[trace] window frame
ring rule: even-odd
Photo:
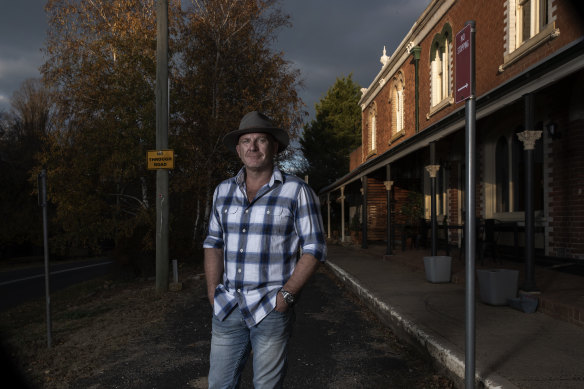
[[[446,23],[439,34],[435,35],[430,48],[430,112],[426,115],[428,120],[433,114],[454,103],[452,79],[453,75],[452,29],[448,23]]]
[[[393,78],[391,87],[389,103],[393,106],[391,107],[392,117],[392,121],[390,138],[389,142],[390,144],[397,139],[405,135],[405,86],[403,73],[400,70]]]
[[[377,138],[377,107],[376,102],[373,102],[370,107],[368,115],[368,130],[367,157],[376,154]]]
[[[525,206],[523,197],[525,189],[524,177],[521,171],[523,163],[524,151],[522,143],[517,138],[517,131],[506,132],[499,131],[487,140],[484,145],[485,165],[485,178],[484,182],[485,198],[485,217],[506,221],[515,221],[524,219],[525,212],[521,205]],[[499,178],[496,173],[501,169],[506,169],[506,192],[507,210],[499,210]],[[534,156],[535,159],[542,158],[539,164],[543,174],[543,142],[541,138],[536,145],[536,153],[542,154]],[[506,157],[502,158],[497,154],[497,146],[501,139],[505,140]],[[534,209],[536,219],[544,216],[545,201],[541,200],[541,209]],[[544,195],[545,188],[542,183],[542,191],[539,195]],[[498,166],[503,161],[507,166]],[[536,164],[534,170],[538,168]]]
[[[506,37],[503,63],[499,67],[499,72],[503,72],[508,67],[550,40],[554,39],[560,35],[560,30],[556,26],[556,17],[554,13],[556,0],[507,0],[507,8],[505,24],[505,33]],[[528,39],[523,39],[523,17],[521,11],[521,7],[525,6],[529,2],[530,5],[536,4],[536,7],[531,6],[530,13],[530,35]]]

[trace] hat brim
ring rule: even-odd
[[[245,134],[252,133],[262,133],[271,134],[275,139],[278,143],[278,153],[284,151],[287,147],[289,143],[289,137],[287,132],[282,129],[278,128],[246,128],[244,129],[240,129],[230,132],[224,136],[223,140],[224,146],[236,153],[237,153],[236,147],[239,141],[239,137]]]

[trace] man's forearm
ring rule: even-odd
[[[320,263],[313,255],[304,253],[298,262],[291,277],[284,286],[284,289],[293,294],[299,293],[304,286],[308,281],[317,269],[319,267]]]
[[[221,281],[224,270],[223,255],[223,249],[211,248],[204,248],[204,266],[207,285],[207,292],[209,301],[213,306],[214,300],[214,295],[216,287]]]

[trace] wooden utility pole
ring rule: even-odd
[[[164,150],[168,148],[168,0],[158,0],[157,5],[157,72],[155,92],[156,96],[156,150]],[[167,169],[158,169],[156,179],[156,289],[158,293],[166,292],[168,288],[169,268],[169,252],[168,248],[169,214],[168,181],[169,173]]]

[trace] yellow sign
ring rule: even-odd
[[[149,170],[166,169],[174,169],[174,150],[151,150],[147,152],[147,166]]]

